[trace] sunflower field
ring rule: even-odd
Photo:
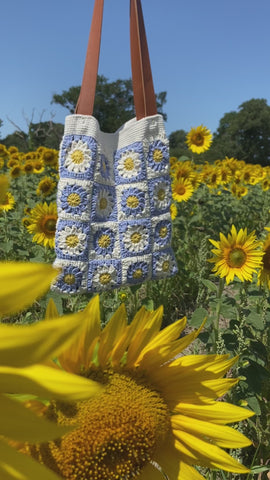
[[[0,395],[2,431],[0,442],[0,477],[4,479],[77,480],[163,480],[270,479],[270,166],[252,165],[235,158],[218,159],[213,163],[198,163],[185,157],[170,157],[172,241],[179,273],[171,277],[119,289],[105,291],[98,296],[89,294],[63,294],[47,289],[57,273],[53,267],[57,217],[58,151],[44,147],[25,153],[0,145],[0,228],[1,292],[0,309],[2,334],[0,376],[4,375],[4,386]],[[197,155],[210,148],[212,136],[207,127],[192,128],[187,137],[188,148]],[[31,427],[28,436],[19,429],[23,416]],[[5,419],[5,408],[17,419],[17,428]],[[15,396],[8,380],[13,374],[18,386]],[[169,234],[163,227],[160,237]],[[168,267],[165,261],[162,266],[165,273]],[[71,275],[66,281],[72,283]]]

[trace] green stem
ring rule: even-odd
[[[222,294],[224,289],[224,285],[225,283],[224,278],[220,278],[219,280],[219,284],[217,292],[217,303],[214,320],[213,322],[214,342],[213,347],[214,353],[217,353],[217,345],[219,337],[219,324],[220,314],[222,302]]]

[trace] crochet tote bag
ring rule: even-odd
[[[53,288],[64,293],[97,292],[126,285],[135,285],[151,279],[160,279],[175,274],[177,267],[171,245],[172,224],[170,214],[171,192],[169,169],[169,150],[162,116],[157,113],[148,49],[140,0],[130,0],[130,34],[133,89],[136,117],[129,121],[113,134],[104,133],[100,129],[97,119],[92,116],[98,68],[103,8],[103,0],[95,0],[83,79],[75,114],[66,116],[64,134],[60,148],[59,165],[59,181],[57,199],[58,217],[55,241],[56,259],[54,265],[61,268],[61,272]]]

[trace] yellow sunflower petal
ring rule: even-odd
[[[179,403],[174,407],[174,411],[198,419],[206,420],[215,424],[226,424],[241,421],[254,415],[254,412],[247,409],[224,402],[219,401],[209,405],[199,405],[187,403]]]
[[[54,357],[64,348],[79,335],[85,318],[85,314],[83,311],[76,314],[65,315],[53,321],[49,320],[32,325],[17,326],[0,324],[0,365],[16,366],[19,367],[43,362],[50,357]]]
[[[65,401],[75,401],[89,398],[93,395],[100,392],[102,387],[97,383],[86,378],[70,374],[66,372],[41,365],[35,365],[23,368],[0,367],[0,392],[5,393],[29,393],[45,399],[57,399]]]
[[[230,427],[215,425],[212,423],[188,417],[181,415],[173,415],[171,419],[172,428],[175,430],[179,430],[187,432],[196,436],[201,436],[206,437],[212,440],[217,445],[224,448],[240,448],[248,446],[252,443],[249,439],[242,434],[236,430]]]
[[[5,263],[1,261],[0,276],[0,315],[9,315],[17,312],[32,304],[36,298],[42,296],[48,289],[51,283],[59,273],[58,271],[49,265],[45,264],[10,262]]]
[[[237,473],[246,473],[250,471],[248,469],[238,462],[227,453],[215,445],[211,444],[211,448],[209,448],[209,442],[206,442],[197,436],[195,437],[187,432],[183,432],[178,430],[174,430],[173,433],[178,440],[175,444],[179,451],[183,448],[186,455],[189,455],[185,452],[189,452],[191,462],[195,455],[197,464],[211,468],[219,468],[226,471]]]
[[[47,320],[51,319],[55,319],[59,317],[59,313],[55,304],[55,303],[51,297],[48,302],[48,303],[45,314],[45,319]]]
[[[126,310],[124,304],[121,305],[112,317],[105,327],[100,337],[100,341],[98,353],[98,361],[100,366],[104,367],[106,364],[117,340],[123,333],[127,324],[127,319]]]
[[[18,452],[13,448],[6,443],[0,439],[0,476],[1,480],[59,480],[59,477],[54,473],[30,458]]]
[[[24,404],[4,395],[0,395],[0,409],[1,413],[0,434],[11,439],[23,442],[29,441],[30,442],[42,442],[51,440],[59,437],[70,431],[70,428],[61,426],[61,427],[54,423],[47,421],[43,418],[38,416],[29,409],[24,406]]]

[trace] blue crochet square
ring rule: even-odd
[[[89,265],[88,282],[88,289],[94,292],[111,289],[117,288],[121,285],[122,275],[122,271],[121,260],[105,260],[103,259],[98,261],[96,260],[90,261]]]
[[[116,258],[120,258],[120,251],[118,229],[118,222],[106,222],[98,224],[94,224],[91,226],[92,234],[91,232],[90,249],[90,259],[97,259],[112,258],[113,255],[115,259]]]
[[[145,180],[146,176],[146,169],[144,151],[142,142],[136,142],[132,144],[120,149],[115,152],[114,157],[114,164],[115,178],[118,184],[126,184],[143,180]]]
[[[98,184],[94,184],[92,200],[91,213],[91,220],[94,221],[100,222],[116,220],[117,218],[117,211],[116,198],[115,187],[107,185]]]
[[[55,249],[57,257],[61,259],[69,259],[74,260],[78,259],[80,261],[84,260],[87,261],[88,259],[88,248],[90,229],[89,225],[87,223],[71,221],[72,220],[58,220],[57,225],[55,240]]]
[[[135,285],[151,279],[152,270],[152,266],[151,255],[139,256],[141,257],[122,259],[123,280],[123,284]]]
[[[169,151],[168,144],[163,142],[163,141],[158,139],[150,143],[147,158],[147,163],[148,169],[157,175],[164,174],[168,172],[169,158]]]
[[[74,218],[86,220],[90,218],[90,206],[91,200],[92,182],[86,182],[80,181],[73,179],[63,179],[59,181],[58,192],[58,214],[59,216],[63,215],[64,217],[73,219]]]
[[[172,232],[172,225],[171,221],[170,214],[166,215],[162,216],[164,217],[154,217],[151,222],[152,222],[153,238],[154,248],[155,250],[159,250],[170,246],[171,242]]]
[[[66,177],[82,179],[92,179],[93,177],[94,166],[97,158],[97,143],[95,139],[89,136],[81,135],[65,135],[62,142],[60,150],[60,161],[59,170],[61,178]]]
[[[75,294],[80,292],[87,291],[87,264],[85,263],[76,261],[76,262],[60,260],[57,260],[54,265],[56,268],[59,267],[61,268],[61,272],[57,278],[56,282],[53,284],[53,288],[57,289],[64,293],[69,294]]]
[[[162,251],[158,251],[153,253],[153,279],[159,279],[174,275],[177,271],[178,270],[173,252],[171,248],[167,248],[169,249],[165,249]]]
[[[149,180],[149,194],[151,213],[153,216],[157,215],[162,214],[169,211],[171,202],[171,185],[170,178],[168,175]]]
[[[120,239],[121,253],[123,258],[127,257],[138,256],[143,254],[150,253],[152,245],[151,230],[151,221],[147,219],[143,219],[139,221],[126,221],[120,222],[119,227]]]

